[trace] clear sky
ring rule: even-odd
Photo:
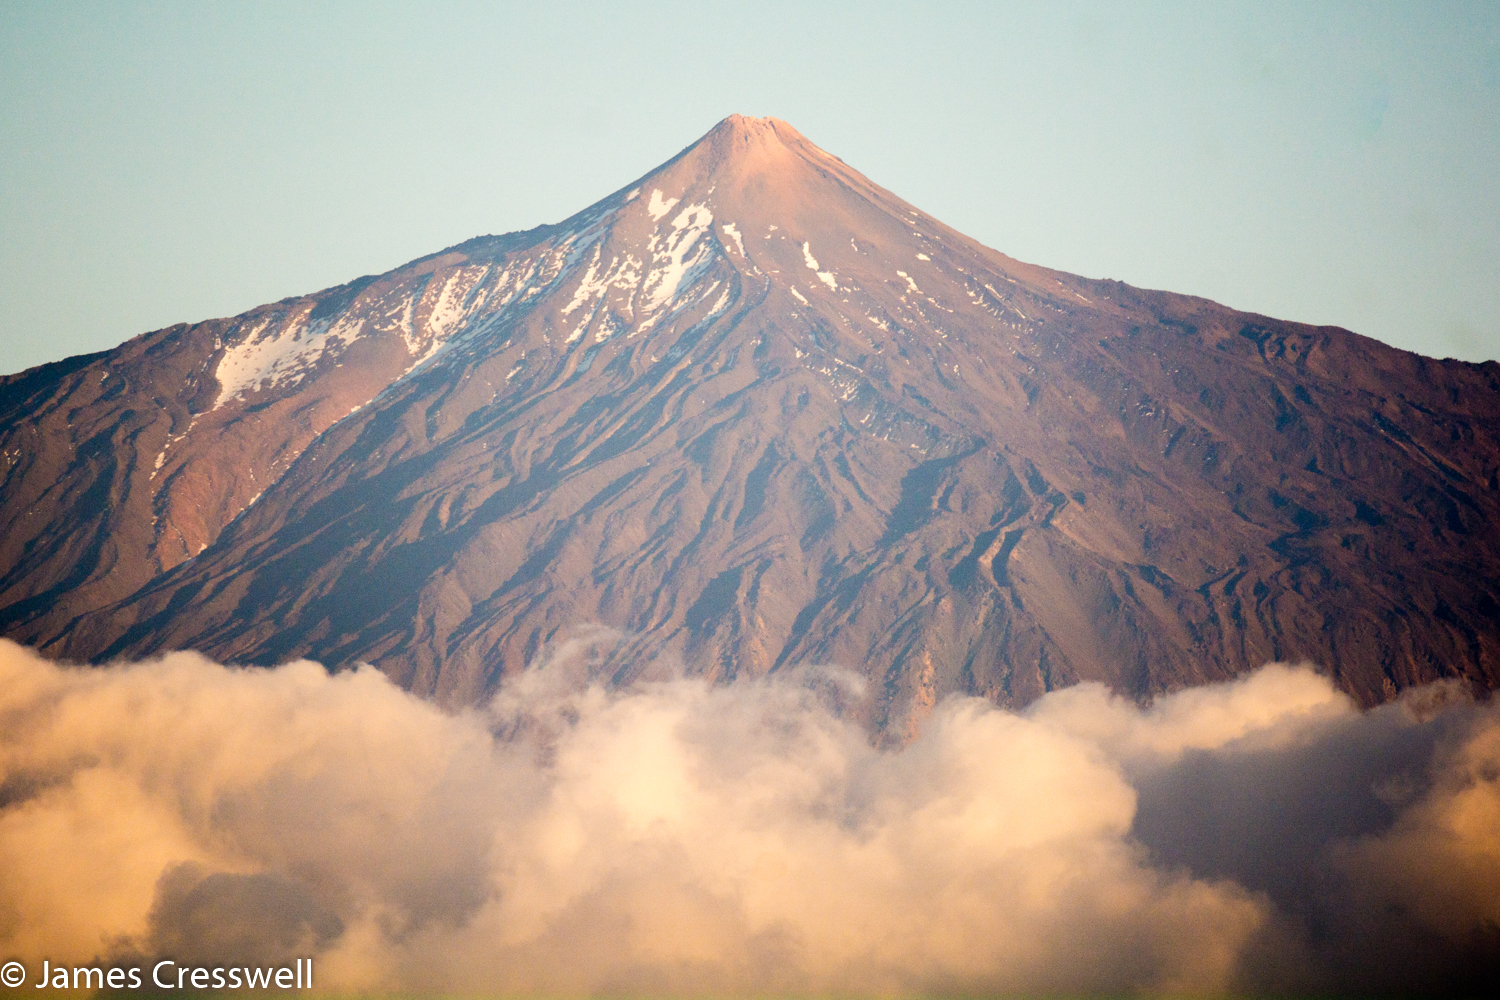
[[[114,345],[151,328],[221,316],[393,267],[469,237],[557,221],[669,158],[731,112],[785,118],[813,141],[942,221],[1013,256],[1067,271],[1199,295],[1282,318],[1341,325],[1410,350],[1475,360],[1500,358],[1500,3],[1318,4],[576,4],[500,3],[114,4],[9,1],[0,6],[0,373]]]

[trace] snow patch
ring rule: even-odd
[[[1029,318],[1016,306],[1011,302],[1003,297],[989,284],[985,282],[984,287],[994,295],[996,299],[1023,319],[1029,321]]]
[[[646,209],[653,219],[658,221],[670,211],[678,202],[679,198],[663,199],[660,189],[654,189]]]
[[[429,314],[425,327],[428,342],[427,353],[431,353],[439,343],[446,340],[467,317],[468,310],[463,307],[469,286],[463,283],[464,273],[460,271],[451,275],[441,288]],[[408,339],[408,347],[414,355],[421,350],[421,343]]]
[[[400,336],[413,360],[404,375],[438,355],[490,298],[493,284],[485,281],[492,268],[487,265],[456,268],[440,284],[430,283],[420,297],[411,292],[371,302],[363,302],[334,316],[309,322],[315,304],[306,303],[292,311],[245,321],[232,333],[214,372],[221,389],[215,408],[256,390],[295,386],[327,356],[335,357],[359,338],[378,333]],[[497,284],[504,285],[508,271]]]
[[[838,290],[835,276],[832,272],[820,270],[820,266],[812,253],[808,242],[804,242],[803,247],[804,259],[808,268],[816,273],[818,278],[831,290]]]
[[[594,336],[594,342],[597,344],[602,344],[611,338],[619,330],[611,314],[606,314]]]
[[[568,316],[591,298],[603,293],[609,285],[609,278],[597,276],[603,248],[601,244],[596,244],[589,266],[569,304],[561,310],[561,315]]]
[[[706,242],[700,242],[700,238],[712,223],[714,217],[705,204],[693,204],[683,209],[672,221],[672,231],[662,240],[658,250],[658,236],[653,235],[648,245],[653,249],[653,272],[647,276],[641,288],[643,299],[641,313],[651,313],[674,298],[685,278],[693,276],[709,262],[711,255]]]
[[[311,310],[310,305],[272,328],[273,318],[266,318],[251,326],[238,343],[226,348],[215,371],[215,376],[221,387],[215,408],[269,383],[271,387],[296,383],[315,366],[329,348],[343,346],[359,337],[365,324],[345,314],[332,326],[325,319],[308,326],[306,319]]]
[[[726,223],[721,227],[724,233],[733,239],[738,250],[741,256],[744,257],[745,253],[742,236],[738,231],[735,223]]]
[[[565,338],[565,344],[571,344],[582,338],[594,314],[590,313],[581,320],[579,324],[569,336]]]
[[[896,274],[901,278],[905,279],[909,287],[909,291],[913,293],[920,293],[920,290],[914,280],[906,272],[897,270]]]

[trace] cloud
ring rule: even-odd
[[[484,708],[449,714],[400,690],[371,668],[334,675],[307,661],[268,670],[223,668],[189,652],[101,669],[62,668],[0,640],[0,951],[33,962],[123,961],[158,955],[201,963],[249,963],[316,954],[320,986],[348,990],[535,992],[1188,992],[1460,983],[1500,953],[1500,717],[1444,688],[1363,714],[1313,671],[1274,665],[1232,683],[1184,691],[1143,709],[1088,685],[1049,695],[1019,715],[967,698],[941,702],[910,746],[879,750],[856,722],[859,683],[830,670],[717,686],[677,677],[612,691],[588,681],[587,647],[567,647],[509,684]]]

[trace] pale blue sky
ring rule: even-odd
[[[0,372],[114,345],[151,328],[223,315],[395,266],[469,237],[557,221],[667,159],[729,113],[779,116],[868,176],[961,231],[1018,258],[1081,274],[1185,292],[1284,318],[1338,324],[1407,349],[1474,360],[1500,358],[1500,4],[590,4],[26,4],[0,5]]]

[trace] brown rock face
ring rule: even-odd
[[[1226,677],[1273,659],[1313,659],[1365,703],[1434,677],[1461,677],[1486,690],[1500,681],[1500,365],[1430,361],[1340,330],[1279,322],[1196,299],[1063,274],[1011,260],[930,219],[774,120],[732,117],[666,165],[558,226],[474,240],[380,277],[220,321],[148,335],[112,352],[14,375],[4,383],[3,610],[5,634],[62,658],[96,660],[191,646],[223,660],[264,664],[305,655],[335,666],[370,661],[413,690],[452,703],[475,700],[550,644],[610,627],[624,636],[601,647],[601,669],[624,677],[663,654],[716,678],[813,662],[847,665],[871,679],[879,725],[898,738],[944,693],[965,690],[1011,705],[1088,678],[1140,696]]]

